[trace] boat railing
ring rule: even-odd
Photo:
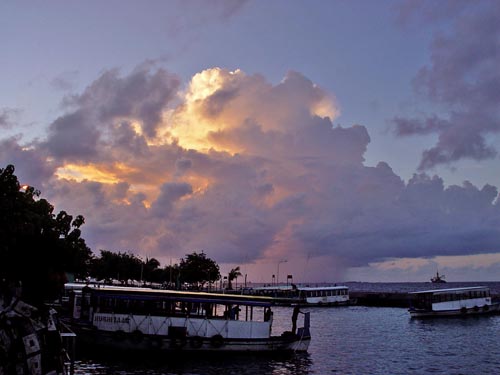
[[[69,374],[74,375],[75,364],[76,348],[76,343],[77,335],[72,331],[70,327],[63,322],[60,322],[60,333],[63,345],[64,348],[68,356],[67,359],[69,363]]]

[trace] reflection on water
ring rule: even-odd
[[[301,375],[310,373],[311,363],[309,354],[302,353],[297,355],[280,358],[245,356],[237,356],[231,355],[224,358],[220,357],[210,359],[208,358],[201,358],[177,360],[172,359],[160,361],[156,360],[152,361],[143,361],[136,359],[127,359],[126,361],[117,358],[107,359],[103,359],[98,362],[94,360],[89,360],[79,361],[76,366],[76,374],[133,374],[176,375],[180,374],[191,375],[243,375],[264,374],[277,375],[294,374]]]
[[[317,374],[500,374],[500,348],[498,344],[500,329],[500,316],[459,318],[428,320],[412,320],[405,308],[378,308],[354,306],[339,308],[311,308],[312,340],[308,354],[283,357],[259,357],[239,356],[192,358],[173,360],[169,358],[150,360],[138,358],[101,359],[83,360],[77,363],[77,374],[181,374],[185,375],[266,374],[292,375]],[[290,329],[291,308],[275,308],[273,330],[275,334]]]

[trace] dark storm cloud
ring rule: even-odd
[[[495,187],[487,185],[480,189],[467,182],[460,186],[452,186],[445,188],[442,179],[424,174],[416,175],[405,185],[394,175],[388,175],[377,167],[369,173],[371,177],[365,172],[349,178],[350,171],[345,171],[344,182],[332,186],[332,194],[320,210],[315,210],[316,220],[310,217],[303,226],[297,228],[296,235],[303,248],[312,254],[318,255],[331,253],[342,258],[349,266],[363,266],[370,263],[393,257],[432,257],[438,255],[452,255],[489,253],[497,251],[500,238],[499,221],[500,207],[495,201],[499,193]],[[333,203],[336,201],[347,202],[346,205]]]
[[[435,114],[424,120],[399,117],[394,119],[396,135],[406,135],[435,133],[439,136],[437,144],[424,152],[419,168],[424,170],[440,164],[449,164],[465,158],[477,160],[496,158],[497,150],[487,143],[488,135],[500,133],[500,68],[500,55],[498,51],[500,47],[500,3],[485,1],[459,3],[443,1],[437,4],[433,2],[431,7],[428,2],[415,3],[410,1],[412,11],[422,15],[426,22],[437,22],[443,19],[441,13],[450,8],[454,16],[450,27],[436,34],[431,46],[431,63],[421,68],[414,80],[416,90],[431,100],[445,106],[449,111],[447,115]]]

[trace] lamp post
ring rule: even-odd
[[[285,263],[288,261],[284,259],[282,260],[280,260],[277,265],[277,271],[276,284],[278,287],[279,283],[279,268],[281,263]]]

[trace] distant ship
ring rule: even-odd
[[[431,280],[432,283],[446,283],[445,279],[444,281],[445,275],[439,275],[439,273],[437,270],[436,276],[432,277]]]

